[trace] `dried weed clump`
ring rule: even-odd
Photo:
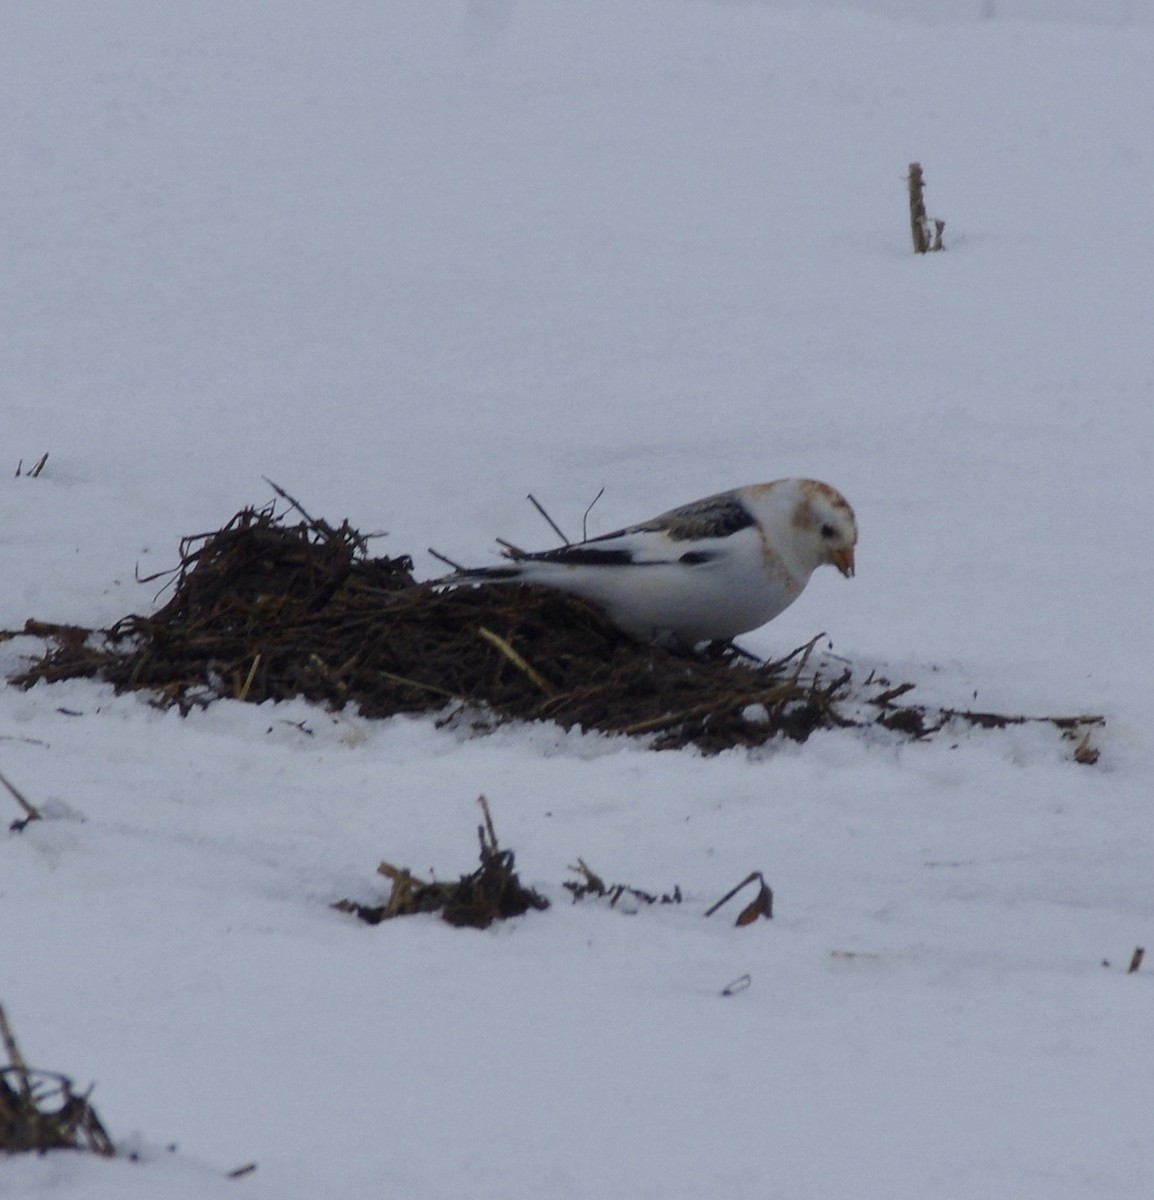
[[[547,899],[521,883],[516,873],[514,852],[499,846],[487,800],[482,795],[478,800],[483,813],[483,823],[478,828],[480,863],[478,869],[451,882],[422,881],[406,869],[383,861],[376,870],[391,882],[390,896],[380,905],[368,905],[350,900],[341,901],[334,905],[337,910],[353,914],[370,925],[397,917],[425,913],[439,913],[447,923],[460,927],[487,928],[495,921],[522,915],[531,910],[544,910],[550,905]]]
[[[27,1067],[4,1012],[0,1007],[0,1033],[8,1058],[8,1065],[0,1068],[0,1153],[44,1152],[61,1149],[84,1150],[104,1156],[113,1156],[115,1152],[112,1142],[85,1094],[75,1093],[71,1080],[62,1074]]]

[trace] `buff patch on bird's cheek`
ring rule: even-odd
[[[799,531],[808,531],[814,529],[817,524],[817,519],[810,505],[806,503],[798,506],[792,515],[791,520],[792,527]]]

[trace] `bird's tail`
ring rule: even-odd
[[[475,584],[516,582],[523,578],[523,571],[521,567],[512,564],[508,566],[498,566],[471,568],[460,568],[436,581],[437,584],[448,587]]]

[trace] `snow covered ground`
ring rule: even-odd
[[[1145,1199],[1154,1144],[1154,971],[1125,972],[1133,949],[1154,937],[1151,667],[1154,242],[1154,5],[1144,0],[733,0],[332,0],[327,5],[20,0],[0,10],[0,362],[0,628],[36,618],[98,626],[152,606],[156,587],[134,579],[175,563],[177,541],[270,498],[268,475],[322,516],[390,532],[381,549],[491,562],[492,538],[549,545],[528,490],[572,531],[602,484],[589,532],[604,531],[709,491],[796,473],[829,479],[855,504],[862,532],[856,580],[822,571],[793,609],[743,642],[769,655],[827,630],[837,654],[917,684],[922,699],[1029,713],[1104,712],[1098,766],[1078,766],[1053,730],[1032,726],[916,745],[847,731],[714,760],[534,726],[471,740],[428,722],[226,702],[185,719],[87,682],[0,692],[0,770],[50,817],[0,841],[0,996],[29,1060],[87,1082],[107,1127],[141,1162],[57,1155],[0,1162],[0,1193],[63,1200],[208,1197],[679,1197]],[[554,906],[481,934],[418,917],[370,928],[330,909],[337,898],[373,899],[382,857],[448,879],[474,867],[480,792],[523,874]],[[686,893],[685,904],[628,915],[570,902],[561,885],[579,855],[607,879]],[[753,868],[775,887],[776,917],[741,930],[704,909]],[[925,165],[929,214],[946,219],[947,254],[911,254],[903,176],[913,159]],[[27,640],[0,644],[5,675],[33,649]],[[48,451],[40,477],[14,474]]]

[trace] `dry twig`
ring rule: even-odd
[[[16,477],[22,476],[29,478],[37,478],[43,470],[49,456],[48,452],[45,452],[33,465],[28,471],[23,471],[23,460],[20,459],[15,473]]]
[[[5,787],[25,813],[25,819],[14,821],[10,827],[13,831],[18,831],[24,828],[29,822],[42,819],[42,815],[36,807],[29,802],[19,789],[0,772],[0,784]]]
[[[773,893],[760,871],[754,871],[726,894],[705,912],[705,917],[711,916],[750,883],[757,882],[759,886],[754,898],[739,914],[735,922],[738,927],[752,924],[760,915],[771,920],[773,915]]]
[[[923,170],[920,163],[915,162],[910,164],[907,178],[912,239],[915,252],[920,254],[943,250],[944,221],[927,217],[924,202],[924,179]]]

